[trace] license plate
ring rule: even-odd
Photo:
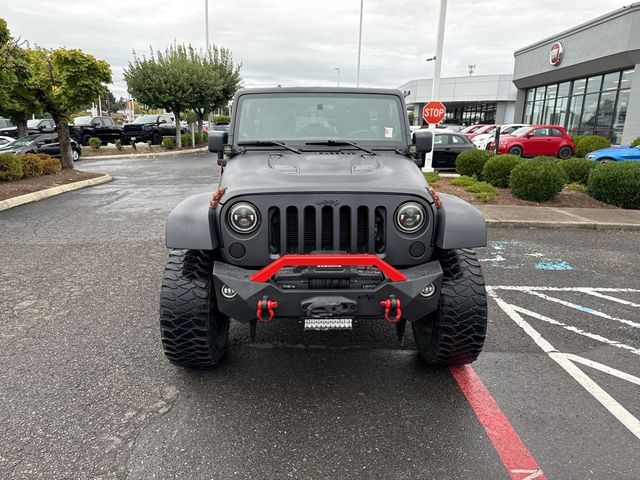
[[[352,328],[353,319],[349,318],[308,318],[304,320],[304,330],[318,330],[322,331],[331,330],[351,330]]]

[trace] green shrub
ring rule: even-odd
[[[566,188],[570,190],[585,193],[587,192],[587,186],[581,183],[570,183],[566,185]]]
[[[511,172],[510,185],[512,194],[518,198],[540,202],[551,200],[557,196],[562,190],[567,180],[564,170],[559,166],[557,161],[552,161],[541,159],[535,160],[525,161],[516,166]]]
[[[484,191],[476,193],[477,198],[484,203],[486,203],[490,201],[497,196],[497,191],[492,192],[488,191]]]
[[[498,155],[488,159],[483,168],[483,179],[495,187],[507,188],[509,185],[509,180],[511,172],[515,166],[523,161],[521,157],[513,155],[506,154],[504,155]]]
[[[123,147],[122,142],[120,139],[116,139],[114,143],[117,150],[120,151],[121,151]]]
[[[482,181],[478,181],[473,184],[467,187],[466,186],[466,190],[473,193],[497,193],[497,189],[489,183]]]
[[[626,161],[628,162],[611,162],[599,165],[590,172],[587,184],[587,190],[589,195],[599,200],[628,209],[640,209],[640,162]]]
[[[630,146],[634,147],[639,146],[640,146],[640,137],[638,137],[632,141]]]
[[[460,176],[450,181],[451,186],[452,185],[459,186],[466,188],[477,183],[477,179],[473,177],[467,176]]]
[[[62,166],[60,161],[56,159],[50,157],[43,161],[43,175],[48,175],[57,173],[62,170]]]
[[[530,161],[544,161],[549,162],[556,163],[560,161],[557,157],[543,156],[542,156],[531,157]]]
[[[101,146],[102,143],[100,139],[96,137],[90,137],[88,141],[89,146],[94,150],[98,150]]]
[[[575,147],[575,155],[578,157],[584,157],[590,152],[604,148],[607,148],[611,146],[611,142],[607,138],[593,135],[589,135],[581,138],[578,142]]]
[[[190,148],[192,145],[192,137],[190,133],[186,133],[181,135],[181,140],[182,148]]]
[[[176,142],[174,137],[172,136],[164,136],[162,139],[162,143],[165,149],[170,150],[176,149],[175,148]]]
[[[575,147],[582,138],[587,137],[589,136],[587,135],[570,135],[570,137]]]
[[[20,160],[22,161],[23,171],[23,175],[25,178],[39,176],[43,174],[44,165],[43,164],[44,160],[37,154],[28,153],[23,155],[19,155]]]
[[[424,175],[426,179],[429,184],[433,184],[437,182],[439,180],[439,176],[438,172],[425,172]]]
[[[581,158],[571,158],[573,159],[561,160],[558,163],[564,170],[570,183],[576,183],[586,185],[590,171],[598,165],[597,162]]]
[[[479,180],[482,180],[482,173],[485,163],[494,154],[485,150],[479,150],[475,149],[473,150],[465,151],[458,155],[456,162],[456,170],[460,175],[467,176],[471,176],[475,175]]]
[[[17,180],[23,178],[24,174],[23,169],[23,163],[19,157],[11,153],[4,153],[0,155],[0,180]]]
[[[225,123],[229,123],[230,121],[230,116],[226,115],[217,115],[213,117],[213,123],[215,124],[223,122]]]

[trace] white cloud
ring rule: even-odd
[[[282,85],[336,85],[336,67],[341,68],[341,85],[355,85],[360,0],[326,0],[322,1],[210,0],[210,32],[214,43],[232,49],[236,61],[242,62],[244,82],[247,86]],[[122,78],[122,71],[132,57],[133,50],[144,54],[152,45],[154,49],[163,49],[175,41],[203,47],[205,42],[204,0],[167,1],[163,0],[113,0],[98,2],[75,0],[59,1],[31,0],[27,2],[3,2],[1,17],[6,19],[13,34],[40,46],[80,48],[111,64],[114,76],[113,90],[116,96],[125,95],[126,87]],[[629,1],[569,0],[521,0],[517,2],[490,0],[449,0],[443,58],[443,76],[465,75],[468,63],[477,64],[476,74],[511,73],[514,50],[620,7]],[[409,79],[432,76],[433,64],[424,60],[434,52],[439,0],[364,0],[363,45],[361,71],[361,86],[397,87]]]

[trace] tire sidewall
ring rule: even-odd
[[[518,146],[514,146],[509,149],[508,153],[512,155],[518,156],[522,156],[523,152],[522,148]]]
[[[559,150],[558,155],[559,158],[564,160],[570,158],[573,152],[572,151],[570,147],[566,146],[564,146]],[[568,151],[568,153],[567,155],[563,155],[563,151]]]

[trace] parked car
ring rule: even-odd
[[[15,141],[15,138],[14,138],[7,136],[0,136],[0,147],[12,142]]]
[[[487,133],[479,134],[474,137],[472,141],[477,149],[487,149],[488,144],[495,138],[495,128],[491,133]],[[508,124],[500,127],[500,136],[509,135],[516,130],[525,126],[530,126],[527,124]]]
[[[12,137],[14,140],[17,135],[17,128],[13,125],[9,119],[4,118],[0,117],[0,135],[3,136]]]
[[[556,156],[563,159],[569,158],[575,150],[575,146],[566,131],[564,127],[556,125],[533,125],[516,130],[509,136],[501,137],[498,149],[498,153],[507,153],[518,156],[531,157],[540,155],[547,156]],[[489,150],[493,148],[493,141],[488,146]]]
[[[452,131],[457,132],[461,131],[464,127],[464,126],[461,120],[454,118],[446,118],[440,124],[442,127]]]
[[[492,134],[494,130],[499,126],[494,124],[493,124],[489,124],[487,125],[483,125],[479,128],[478,129],[464,134],[471,140],[477,136],[483,134]]]
[[[74,118],[74,124],[69,127],[71,137],[77,142],[86,147],[90,138],[93,137],[99,138],[103,144],[112,143],[121,138],[122,133],[122,129],[116,125],[112,118],[107,116],[82,116]]]
[[[12,153],[16,154],[37,153],[42,153],[57,158],[61,157],[60,146],[56,135],[47,132],[46,134],[30,135],[22,137],[0,147],[0,153]],[[81,157],[81,149],[77,142],[71,139],[72,158],[75,162]]]
[[[475,124],[466,127],[461,130],[460,129],[460,133],[467,134],[472,133],[485,126],[486,125],[480,124]]]
[[[51,133],[55,131],[55,122],[51,119],[32,119],[27,121],[27,135],[46,133]],[[0,135],[11,137],[15,140],[18,136],[18,131],[17,127],[12,125],[8,120],[4,119],[0,119],[0,126],[5,125],[10,125],[0,128]]]
[[[640,146],[633,147],[631,146],[615,146],[607,148],[601,149],[592,152],[586,155],[587,159],[600,162],[621,161],[636,161],[640,162]]]
[[[122,132],[124,143],[130,143],[131,141],[140,142],[146,142],[150,140],[154,145],[159,145],[162,141],[162,136],[175,136],[176,126],[172,118],[167,115],[141,115],[132,122],[125,124]]]
[[[458,155],[463,152],[468,150],[472,150],[476,148],[470,140],[463,134],[451,131],[444,132],[436,131],[434,138],[432,164],[432,168],[445,169],[455,169],[455,162]]]

